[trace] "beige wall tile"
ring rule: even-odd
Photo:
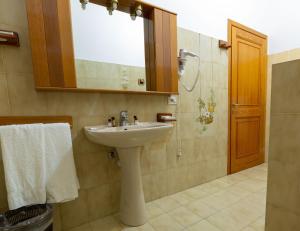
[[[272,94],[271,109],[271,113],[282,113],[287,112],[291,113],[296,112],[300,112],[300,106],[298,102],[300,95],[299,88],[295,87],[300,85],[299,75],[300,71],[300,60],[295,60],[297,61],[292,61],[284,63],[273,65],[272,72],[272,89],[275,94]]]
[[[60,231],[62,230],[61,217],[60,206],[58,205],[54,205],[53,223],[53,229],[56,231]]]
[[[182,191],[187,188],[187,174],[188,170],[187,167],[176,167],[178,168],[170,169],[168,171],[168,190],[169,194],[178,193],[176,192]]]
[[[290,51],[289,52],[289,59],[291,60],[300,59],[300,48],[296,49],[294,49]]]
[[[0,157],[1,162],[0,163],[0,190],[1,188],[0,193],[0,208],[5,211],[8,207],[7,197],[7,193],[5,183],[4,168],[3,163],[1,158]],[[1,153],[0,151],[0,155],[1,157]]]
[[[153,173],[167,169],[167,162],[166,147],[166,143],[158,142],[152,144],[150,150],[150,172]]]
[[[69,202],[61,204],[61,210],[62,228],[64,229],[68,229],[76,227],[86,223],[89,221],[88,210],[88,194],[86,190],[80,190],[79,194],[79,198],[78,198],[74,201]]]
[[[271,231],[292,230],[300,230],[300,224],[299,222],[300,218],[299,214],[296,214],[290,211],[268,203],[267,207],[266,226],[266,231]]]
[[[25,1],[19,2],[21,1],[16,0],[12,0],[8,2],[5,2],[1,1],[0,6],[0,22],[4,24],[18,26],[18,27],[26,29],[27,27],[27,16],[26,12]],[[14,14],[10,13],[12,12],[7,11],[7,9],[14,9]]]
[[[4,51],[3,47],[0,47],[0,73],[4,73],[5,72],[4,59]]]
[[[168,170],[167,172],[166,170],[161,172],[153,174],[151,178],[152,182],[152,187],[151,192],[152,196],[152,200],[154,200],[168,195]]]
[[[8,73],[7,76],[8,89],[9,97],[12,109],[12,114],[17,115],[48,115],[47,108],[47,102],[46,93],[42,92],[36,92],[34,89],[33,74],[14,74]]]
[[[109,175],[109,161],[107,157],[107,154],[102,152],[103,153],[81,153],[77,155],[76,156],[76,165],[78,173],[81,188],[86,189],[109,183],[110,180]]]
[[[201,61],[213,62],[212,61],[212,38],[204,35],[200,34],[200,57]]]
[[[9,115],[11,113],[11,109],[8,94],[8,89],[6,75],[5,73],[0,73],[0,106],[1,104],[0,111],[0,115]]]
[[[112,205],[112,198],[111,194],[110,185],[106,184],[87,190],[87,202],[88,208],[89,220],[95,220],[111,214],[113,212]]]

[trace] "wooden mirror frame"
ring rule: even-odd
[[[26,0],[29,28],[35,83],[37,90],[56,91],[93,92],[124,93],[151,94],[178,94],[178,77],[177,73],[178,69],[177,60],[177,14],[143,2],[139,0],[119,0],[118,10],[129,13],[131,8],[139,4],[143,7],[145,42],[145,52],[147,91],[114,90],[100,89],[87,89],[77,88],[76,83],[75,61],[72,32],[70,3],[69,0]],[[107,0],[90,0],[90,2],[104,6],[107,6]]]

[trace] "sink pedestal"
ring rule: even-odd
[[[146,213],[146,209],[144,197],[142,181],[141,174],[140,161],[141,147],[133,147],[129,148],[116,148],[120,159],[121,167],[121,178],[122,176],[121,185],[121,195],[120,214],[120,218],[123,223],[130,226],[139,226],[145,224],[147,220]]]

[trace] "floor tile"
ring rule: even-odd
[[[180,203],[173,199],[169,197],[166,197],[159,199],[153,202],[155,203],[155,204],[165,212],[168,212],[177,208],[181,206]]]
[[[221,229],[219,229],[211,224],[208,221],[204,220],[203,220],[198,223],[188,228],[187,231],[221,231]]]
[[[240,198],[234,194],[226,191],[222,191],[222,192],[217,193],[205,198],[201,200],[202,202],[217,210],[223,209],[228,207],[237,202]]]
[[[244,175],[237,173],[235,174],[230,175],[220,178],[219,180],[224,182],[228,184],[235,184],[248,179],[248,177]]]
[[[191,211],[188,209],[184,207],[180,207],[169,213],[170,216],[175,219],[178,223],[184,227],[187,227],[198,222],[203,219],[201,217],[195,214]]]
[[[184,227],[179,224],[176,220],[169,215],[167,214],[163,214],[165,215],[162,215],[149,221],[149,222],[156,231],[178,231],[183,230]]]
[[[153,202],[149,202],[151,203],[147,203],[146,206],[147,213],[148,219],[151,219],[163,214],[164,212],[158,205]]]
[[[173,199],[180,203],[180,205],[185,205],[190,202],[194,200],[195,200],[195,199],[189,196],[183,192],[178,192],[180,193],[177,193],[173,195],[169,196]]]
[[[193,202],[192,202],[186,205],[185,207],[202,218],[204,219],[217,212],[217,210],[204,203],[203,202],[202,200],[198,200]]]
[[[240,231],[256,231],[256,230],[249,226],[245,228]]]
[[[208,192],[202,190],[202,188],[198,186],[199,187],[192,188],[184,191],[183,194],[184,194],[188,197],[195,199],[203,198],[209,195],[209,193],[206,193]]]
[[[123,231],[155,231],[154,229],[150,224],[146,223],[147,224],[137,227],[126,227],[121,230]]]
[[[218,179],[213,181],[209,183],[208,183],[198,186],[199,189],[201,189],[206,192],[210,194],[212,194],[220,191],[230,186],[230,184],[222,181]]]
[[[108,217],[103,219],[100,219],[90,223],[92,230],[93,231],[98,231],[102,230],[109,231],[122,231],[123,227],[120,222],[116,220],[113,216]]]
[[[92,229],[90,225],[91,224],[86,224],[72,229],[69,229],[69,231],[92,231]]]
[[[236,184],[234,184],[224,189],[224,191],[233,195],[235,195],[239,198],[242,198],[247,196],[252,193],[248,190],[244,189],[240,187]]]
[[[246,205],[246,202],[242,203],[237,203],[232,206],[221,211],[213,215],[206,219],[209,221],[209,222],[224,231],[232,231],[241,230],[241,229],[246,227],[250,224],[252,223],[262,215],[257,211],[257,206],[250,202],[249,201]]]
[[[265,229],[265,216],[263,216],[261,217],[254,222],[255,223],[250,224],[250,227],[254,229],[256,231],[264,231]]]
[[[251,192],[256,192],[263,189],[264,188],[266,188],[266,182],[261,180],[255,179],[249,179],[244,181],[243,181],[237,184],[236,186],[242,188]]]

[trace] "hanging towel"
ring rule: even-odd
[[[45,134],[46,168],[46,179],[47,202],[50,203],[58,203],[73,200],[78,197],[78,193],[79,185],[75,167],[72,146],[72,142],[69,124],[60,124],[44,124]]]
[[[39,204],[45,203],[46,199],[46,190],[45,185],[46,181],[45,168],[44,166],[45,162],[45,138],[43,126],[40,124],[34,124],[30,125],[23,125],[1,126],[0,129],[0,136],[2,152],[2,157],[4,165],[5,177],[8,199],[9,209],[16,209],[26,205]]]

